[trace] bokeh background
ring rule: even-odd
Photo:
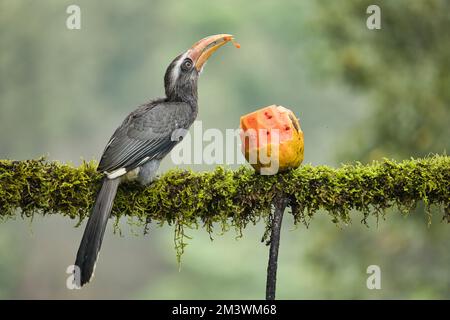
[[[300,118],[305,135],[305,163],[338,166],[342,163],[388,158],[401,159],[445,152],[450,146],[450,2],[445,0],[413,1],[376,1],[381,8],[382,30],[368,30],[366,9],[373,1],[120,1],[0,0],[0,158],[25,159],[46,155],[50,159],[78,164],[83,160],[98,159],[109,137],[125,116],[143,101],[163,95],[163,75],[170,61],[200,38],[215,33],[233,33],[242,46],[238,51],[230,45],[217,52],[208,63],[199,83],[200,118],[204,128],[237,128],[240,115],[273,103],[291,107]],[[122,234],[113,234],[112,223],[108,228],[93,283],[81,290],[66,290],[66,268],[73,260],[84,228],[74,228],[76,222],[56,216],[35,217],[33,221],[19,219],[0,222],[0,299],[25,298],[251,299],[264,298],[268,248],[260,242],[264,227],[260,224],[246,229],[241,239],[232,230],[222,235],[218,228],[212,242],[204,229],[188,231],[191,237],[180,267],[176,263],[172,227],[151,226],[149,236],[122,221]],[[360,223],[362,216],[355,211],[352,225],[336,227],[325,212],[315,217],[308,230],[302,226],[295,228],[288,214],[285,220],[280,249],[277,297],[281,299],[334,298],[368,299],[379,298],[450,298],[450,227],[440,222],[442,215],[437,208],[429,228],[423,207],[419,206],[415,212],[406,217],[392,209],[383,221],[369,220],[369,228]],[[382,290],[368,290],[366,268],[371,264],[380,265],[382,274]],[[81,30],[68,30],[66,9],[71,3],[81,6]],[[193,170],[211,170],[212,166],[192,165]],[[173,166],[168,159],[161,168],[161,173]]]

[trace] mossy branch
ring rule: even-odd
[[[195,172],[176,169],[169,171],[147,188],[134,183],[125,183],[120,186],[114,205],[112,215],[116,217],[131,216],[144,224],[153,221],[162,224],[166,222],[176,225],[175,239],[180,254],[183,250],[184,227],[197,227],[200,222],[210,234],[214,224],[218,222],[224,231],[234,226],[240,234],[249,222],[255,223],[263,218],[267,225],[265,239],[270,233],[270,211],[274,199],[281,194],[286,198],[295,222],[307,224],[319,209],[327,210],[334,223],[350,223],[350,210],[361,211],[363,223],[371,215],[384,216],[386,208],[397,207],[403,212],[410,212],[421,200],[425,205],[426,213],[430,215],[432,205],[442,208],[444,220],[450,222],[450,156],[434,156],[423,159],[414,159],[398,162],[386,160],[368,165],[345,165],[337,169],[326,166],[316,166],[306,165],[292,171],[272,176],[260,176],[246,166],[234,171],[218,167],[210,172]],[[79,167],[38,159],[22,161],[0,160],[0,218],[7,219],[18,215],[30,217],[36,214],[59,214],[82,221],[88,214],[98,188],[101,177],[94,162],[83,163]]]

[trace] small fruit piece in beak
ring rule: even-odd
[[[239,49],[241,46],[240,44],[236,42],[233,36],[229,36],[231,37],[225,37],[225,39],[224,40],[228,42],[229,41],[231,41],[235,47]]]

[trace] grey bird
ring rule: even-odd
[[[181,139],[196,118],[198,112],[197,97],[197,86],[198,78],[205,63],[214,51],[234,38],[226,33],[207,37],[194,44],[190,49],[176,57],[167,68],[164,79],[166,98],[153,100],[140,106],[134,111],[129,114],[113,134],[105,148],[98,167],[98,171],[103,172],[105,176],[86,226],[76,258],[74,272],[75,283],[81,287],[92,279],[103,237],[119,184],[123,181],[126,176],[132,175],[136,176],[139,182],[145,185],[151,183],[154,179],[161,160],[166,156]]]

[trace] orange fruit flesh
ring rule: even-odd
[[[266,168],[274,165],[278,168],[277,172],[279,172],[298,167],[303,160],[304,148],[303,134],[298,121],[293,112],[288,109],[281,106],[272,105],[261,109],[241,117],[241,138],[243,145],[243,152],[246,158],[255,169],[256,171],[260,172],[262,168]],[[268,162],[266,157],[270,157],[270,161]]]

